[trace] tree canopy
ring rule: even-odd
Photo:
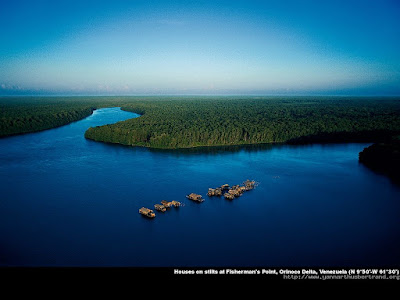
[[[375,140],[393,135],[400,131],[400,101],[392,99],[332,98],[306,97],[297,98],[243,97],[224,97],[204,98],[198,97],[188,98],[181,99],[153,99],[137,100],[122,106],[124,110],[135,112],[143,115],[138,118],[128,120],[114,124],[91,128],[84,134],[88,138],[99,141],[157,148],[187,148],[201,146],[233,145],[267,143],[298,142],[330,142]]]

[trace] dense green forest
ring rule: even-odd
[[[99,141],[157,148],[187,148],[201,146],[234,145],[284,142],[293,143],[324,142],[381,141],[400,133],[400,99],[392,98],[318,97],[226,97],[170,97],[0,97],[0,136],[5,136],[42,130],[63,125],[83,118],[91,114],[94,109],[103,107],[120,106],[125,110],[140,113],[141,117],[113,124],[88,129],[85,135],[87,138]]]
[[[51,98],[20,98],[15,97],[11,98],[2,98],[0,102],[0,136],[6,136],[43,130],[64,125],[83,118],[91,114],[94,108],[90,104],[77,101],[72,102],[68,101],[64,98],[57,99]]]
[[[52,128],[64,125],[84,118],[90,115],[94,109],[102,107],[117,106],[125,101],[117,97],[112,98],[108,97],[0,97],[0,137],[18,134],[33,132]]]
[[[113,124],[87,129],[85,137],[98,141],[159,148],[185,148],[201,146],[234,145],[246,144],[291,142],[296,143],[319,142],[377,141],[387,138],[400,132],[400,99],[376,98],[310,97],[210,97],[163,98],[137,99],[122,106],[124,110],[140,113],[142,117]]]

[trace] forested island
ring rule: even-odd
[[[400,101],[396,99],[380,98],[310,97],[213,97],[209,98],[194,97],[190,98],[139,99],[122,106],[122,109],[138,113],[143,116],[114,124],[91,128],[85,134],[86,138],[104,142],[117,143],[133,146],[140,146],[169,149],[211,146],[275,143],[349,142],[373,142],[382,141],[400,132]]]
[[[392,136],[400,134],[400,98],[342,97],[260,97],[240,96],[200,97],[167,96],[163,97],[20,97],[0,98],[0,137],[43,130],[67,124],[81,119],[91,114],[97,108],[121,106],[123,110],[139,113],[141,117],[132,119],[114,124],[90,128],[85,132],[85,137],[92,140],[134,146],[171,149],[192,147],[276,143],[351,142],[383,142]]]

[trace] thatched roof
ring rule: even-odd
[[[202,196],[198,194],[192,193],[188,195],[190,198],[201,198]]]
[[[143,213],[148,214],[154,212],[152,210],[144,207],[140,208],[139,211]]]

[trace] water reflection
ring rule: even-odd
[[[159,153],[165,153],[171,155],[177,156],[184,155],[193,155],[206,154],[213,155],[230,154],[238,152],[252,152],[267,151],[277,147],[287,146],[289,145],[277,144],[255,144],[253,145],[238,145],[216,146],[206,146],[189,148],[173,149],[160,149],[148,148],[150,152]]]

